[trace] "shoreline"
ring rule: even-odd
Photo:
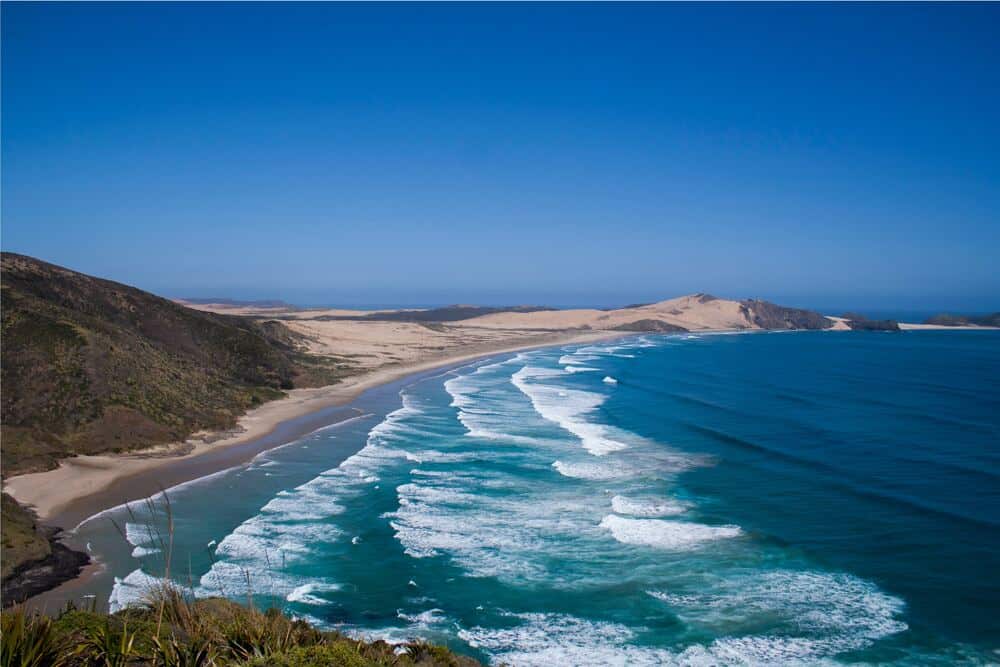
[[[358,412],[347,405],[365,392],[417,374],[503,354],[545,347],[613,339],[633,335],[627,332],[594,331],[576,332],[546,332],[513,345],[500,344],[458,349],[411,363],[381,367],[324,387],[290,390],[287,397],[271,401],[246,413],[238,419],[236,429],[216,434],[197,434],[187,441],[119,455],[83,455],[62,460],[56,469],[11,477],[4,481],[4,490],[22,504],[35,511],[40,522],[70,532],[86,520],[106,510],[149,497],[165,489],[229,469],[247,462],[260,453],[291,442],[317,429],[358,417]]]
[[[387,365],[349,377],[334,385],[289,390],[287,396],[264,404],[240,416],[235,427],[226,431],[195,433],[188,440],[122,454],[82,455],[61,460],[54,470],[12,476],[4,481],[3,490],[37,514],[39,522],[69,532],[85,520],[103,511],[153,495],[164,489],[195,480],[247,462],[259,453],[288,443],[316,429],[359,416],[357,411],[343,408],[365,392],[419,373],[496,355],[544,347],[620,338],[645,332],[539,330],[537,334],[513,344],[507,341],[458,347],[414,361]],[[926,325],[900,323],[901,330],[990,330],[991,327]],[[717,330],[705,329],[696,333],[711,333]],[[829,331],[847,330],[836,326]]]
[[[57,539],[73,550],[83,545],[73,544],[73,534],[80,525],[122,505],[147,498],[174,487],[209,477],[248,463],[263,452],[292,443],[314,431],[368,416],[356,405],[357,399],[374,390],[387,390],[495,356],[533,349],[620,339],[650,332],[596,331],[546,331],[512,345],[507,341],[460,347],[414,361],[379,367],[324,387],[291,390],[288,396],[265,404],[239,417],[236,428],[223,432],[197,434],[187,441],[126,454],[77,457],[63,460],[55,470],[16,476],[4,481],[4,490],[38,513],[40,523],[60,529]],[[100,558],[94,558],[78,574],[27,598],[24,602],[44,607],[52,594],[71,594],[106,569]],[[707,329],[691,333],[708,334],[732,331]],[[987,329],[983,327],[940,327],[952,330]]]

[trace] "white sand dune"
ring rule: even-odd
[[[638,307],[611,310],[583,309],[529,312],[525,313],[511,312],[491,314],[462,321],[463,325],[473,327],[519,329],[548,329],[589,328],[597,330],[617,329],[642,320],[657,320],[690,330],[733,329],[756,329],[747,309],[738,301],[717,298],[702,294],[693,294]]]

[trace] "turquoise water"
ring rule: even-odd
[[[508,355],[365,396],[358,404],[367,414],[258,457],[252,464],[170,490],[175,527],[171,575],[195,594],[247,598],[352,634],[393,639],[421,636],[492,662],[518,665],[887,663],[922,664],[984,663],[998,658],[1000,616],[1000,333],[951,331],[892,334],[853,332],[656,336]],[[128,604],[163,570],[162,512],[134,504],[131,515],[119,508],[83,525],[78,530],[117,575],[111,606]],[[128,545],[109,526],[112,517],[124,528]]]

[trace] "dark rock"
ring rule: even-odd
[[[656,332],[660,333],[667,332],[688,332],[686,328],[656,319],[644,319],[612,327],[612,330],[621,331],[644,332]]]
[[[899,331],[900,329],[897,321],[891,320],[872,320],[858,313],[846,313],[842,316],[846,321],[847,325],[853,330],[876,331]]]
[[[817,330],[828,329],[834,325],[833,321],[813,311],[781,306],[760,299],[749,299],[741,301],[741,310],[750,322],[761,328],[777,330],[800,329]]]
[[[49,538],[51,551],[49,555],[42,559],[21,564],[15,571],[0,584],[0,599],[4,608],[23,601],[33,596],[53,588],[77,577],[90,560],[87,554],[69,548],[50,535]]]

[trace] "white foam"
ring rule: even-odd
[[[314,550],[341,538],[344,533],[330,521],[344,512],[343,499],[363,494],[378,478],[378,473],[384,466],[407,460],[409,452],[391,446],[397,434],[408,429],[405,421],[422,413],[407,393],[402,393],[403,406],[391,413],[370,431],[366,445],[335,468],[325,471],[312,480],[292,490],[279,492],[253,516],[220,541],[215,551],[216,560],[201,578],[197,594],[202,595],[234,595],[246,592],[248,585],[254,593],[264,592],[284,598],[302,584],[298,576],[285,574],[285,566],[298,561],[309,561]],[[257,573],[259,580],[247,582],[247,572]]]
[[[141,569],[136,569],[124,578],[115,577],[109,600],[109,609],[111,613],[117,612],[130,606],[139,605],[145,602],[149,598],[149,593],[162,584],[162,580],[147,574]]]
[[[475,495],[455,490],[451,488],[409,483],[397,487],[397,492],[401,506],[416,502],[420,502],[440,504],[463,505],[470,505],[476,503],[477,499]]]
[[[387,515],[398,539],[408,556],[415,558],[447,557],[473,577],[497,577],[508,582],[545,582],[550,585],[561,585],[573,577],[572,572],[552,572],[549,568],[553,560],[581,559],[580,539],[599,548],[601,536],[594,519],[591,494],[573,486],[560,490],[518,485],[512,480],[498,480],[506,483],[497,496],[489,490],[497,486],[495,479],[460,476],[453,480],[445,476],[420,476],[421,484],[402,484],[399,509]]]
[[[618,384],[618,380],[613,377],[609,376],[605,376],[602,381],[603,383],[611,385],[616,385]]]
[[[864,648],[876,640],[905,630],[908,626],[895,618],[905,609],[903,601],[880,591],[875,585],[848,574],[810,571],[776,570],[723,578],[712,582],[703,593],[681,595],[649,590],[650,595],[667,603],[678,616],[688,623],[717,631],[731,626],[732,618],[741,618],[748,624],[757,616],[769,624],[778,622],[797,631],[802,637],[790,639],[764,637],[725,639],[718,648],[733,648],[752,654],[795,650],[799,657],[827,655]]]
[[[619,623],[588,620],[565,614],[524,613],[508,615],[522,622],[514,627],[494,628],[476,627],[459,630],[459,636],[473,647],[488,653],[499,663],[523,667],[549,667],[553,665],[573,665],[578,667],[637,666],[671,664],[674,655],[662,649],[636,647],[628,644],[636,636],[631,629]]]
[[[741,529],[737,526],[710,526],[702,524],[654,519],[629,519],[614,515],[608,515],[601,521],[600,526],[610,531],[616,540],[625,544],[645,546],[668,550],[684,550],[698,546],[706,542],[735,537],[741,534]]]
[[[426,627],[432,625],[441,623],[447,620],[443,610],[438,608],[434,608],[415,614],[407,614],[401,611],[397,611],[397,617],[408,622]]]
[[[596,481],[624,479],[634,476],[637,471],[625,465],[600,462],[570,462],[557,460],[552,465],[562,476]]]
[[[602,358],[598,355],[585,354],[578,351],[574,353],[561,356],[558,360],[557,364],[564,365],[585,364],[589,362],[597,361]]]
[[[767,665],[837,665],[831,658],[838,652],[835,647],[807,637],[753,636],[722,637],[709,645],[693,644],[677,651],[658,647],[635,645],[636,631],[623,624],[604,620],[589,620],[565,614],[524,613],[506,615],[521,621],[517,626],[499,628],[478,626],[459,630],[459,637],[494,658],[496,662],[521,667],[548,667],[552,665],[640,667],[652,666],[715,667],[722,665],[762,666]]]
[[[509,386],[506,370],[527,357],[523,354],[511,360],[479,367],[474,372],[457,376],[444,383],[444,387],[452,398],[451,406],[458,408],[457,418],[463,424],[469,437],[487,439],[499,442],[534,446],[546,443],[543,439],[517,432],[517,425],[529,420],[535,413],[531,406],[524,403],[521,393],[497,391],[499,387]],[[503,451],[479,450],[480,458],[495,458],[503,455]]]
[[[136,559],[162,552],[159,548],[152,547],[136,546],[131,553],[132,557]]]
[[[161,552],[161,537],[153,525],[145,523],[125,522],[125,537],[127,542],[135,547],[132,552],[132,557],[137,559],[155,554]]]
[[[688,503],[672,500],[641,500],[618,495],[612,497],[612,509],[615,513],[650,518],[678,515],[684,513],[689,507]]]
[[[134,546],[148,546],[160,543],[160,535],[153,525],[146,523],[125,522],[125,536],[127,541]]]
[[[337,584],[327,583],[311,582],[296,587],[285,597],[288,602],[305,604],[310,605],[323,605],[328,604],[328,600],[318,596],[314,593],[333,592],[340,590],[341,586]]]
[[[556,424],[578,437],[586,450],[592,454],[600,456],[627,448],[625,443],[611,437],[612,430],[607,426],[587,421],[586,416],[601,405],[606,400],[605,396],[594,392],[549,386],[537,380],[564,374],[563,370],[557,370],[529,365],[523,367],[511,376],[510,381],[531,400],[533,407],[543,418]]]

